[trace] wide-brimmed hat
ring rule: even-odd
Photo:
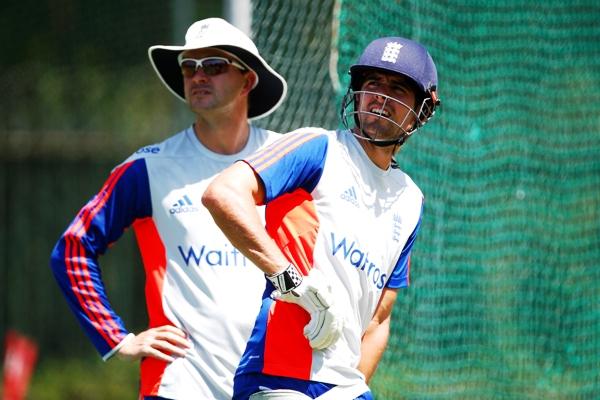
[[[260,55],[257,48],[250,38],[237,28],[220,18],[208,18],[194,23],[188,28],[185,38],[185,45],[181,46],[169,45],[156,45],[149,48],[148,53],[152,66],[161,80],[170,91],[178,98],[185,101],[183,78],[177,58],[181,51],[206,48],[216,48],[232,54],[257,75],[258,83],[249,94],[248,119],[255,119],[266,116],[275,110],[281,103],[285,97],[287,90],[287,83]]]

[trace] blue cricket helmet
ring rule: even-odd
[[[349,73],[351,77],[348,91],[342,103],[342,121],[347,128],[350,126],[348,122],[351,116],[355,121],[356,125],[362,133],[362,137],[377,145],[382,146],[401,144],[416,130],[421,127],[431,118],[440,102],[437,92],[437,70],[432,58],[424,46],[412,40],[401,37],[384,37],[372,41],[365,49],[356,63],[350,67]],[[416,116],[416,123],[413,128],[407,131],[400,137],[394,140],[382,140],[369,137],[361,128],[358,117],[361,112],[356,110],[350,111],[356,104],[356,94],[361,93],[361,88],[365,78],[365,72],[374,70],[389,73],[395,73],[407,77],[414,87],[416,100],[416,105],[413,111]]]
[[[352,65],[350,70],[352,90],[359,90],[362,83],[362,76],[365,70],[377,69],[406,76],[412,80],[425,97],[431,97],[431,93],[437,90],[437,69],[430,55],[425,47],[414,41],[400,37],[384,37],[372,41],[366,48],[356,64]]]

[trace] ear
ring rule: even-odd
[[[258,80],[256,73],[252,71],[248,71],[244,76],[245,80],[244,87],[243,85],[243,90],[244,94],[248,94],[256,85]]]

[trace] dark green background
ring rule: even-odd
[[[347,83],[347,69],[369,41],[381,35],[403,35],[426,44],[438,66],[442,106],[431,122],[409,141],[397,159],[425,193],[425,212],[421,232],[413,253],[412,286],[401,292],[394,313],[390,343],[372,386],[379,399],[600,399],[600,102],[600,5],[590,0],[564,2],[406,1],[253,1],[253,36],[265,59],[289,81],[288,99],[276,112],[256,124],[282,131],[308,125],[336,128],[339,100]],[[142,145],[159,141],[189,124],[193,116],[160,85],[147,60],[148,45],[182,43],[185,27],[198,18],[223,14],[219,2],[170,2],[25,1],[0,5],[1,64],[0,69],[0,321],[0,336],[13,327],[35,339],[40,344],[40,365],[34,377],[33,398],[83,398],[108,387],[85,386],[101,374],[135,397],[135,368],[117,361],[102,364],[70,313],[49,272],[48,257],[54,242],[79,209],[100,187],[112,167]],[[113,304],[132,330],[141,329],[146,320],[142,288],[143,275],[132,235],[128,232],[103,260],[104,276]],[[60,366],[78,372],[77,379],[60,380]],[[97,398],[120,398],[112,391]],[[57,396],[41,397],[42,388]]]

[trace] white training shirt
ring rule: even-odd
[[[129,332],[108,301],[97,258],[131,225],[135,231],[146,274],[146,297],[150,328],[169,323],[186,331],[193,346],[186,356],[169,364],[146,357],[141,364],[141,396],[161,396],[180,400],[215,399],[231,399],[233,375],[250,334],[265,286],[264,274],[230,244],[201,203],[202,194],[215,175],[238,159],[248,156],[281,136],[252,126],[248,143],[240,153],[231,155],[216,154],[201,145],[191,127],[158,144],[142,148],[113,170],[102,189],[79,213],[58,242],[52,254],[52,268],[68,302],[87,334],[105,359],[112,355]]]
[[[323,350],[313,350],[301,331],[309,319],[308,313],[296,305],[270,299],[268,289],[263,298],[263,304],[248,345],[236,374],[258,373],[342,385],[358,384],[365,379],[357,368],[360,359],[361,339],[373,316],[384,288],[400,288],[409,285],[409,257],[421,220],[423,195],[411,179],[394,164],[385,171],[377,167],[369,158],[355,137],[348,131],[327,131],[317,128],[307,128],[285,135],[277,142],[245,160],[256,172],[264,184],[266,209],[265,214],[267,230],[288,258],[305,276],[313,268],[320,270],[332,286],[336,300],[343,314],[344,326],[341,338],[332,346]]]

